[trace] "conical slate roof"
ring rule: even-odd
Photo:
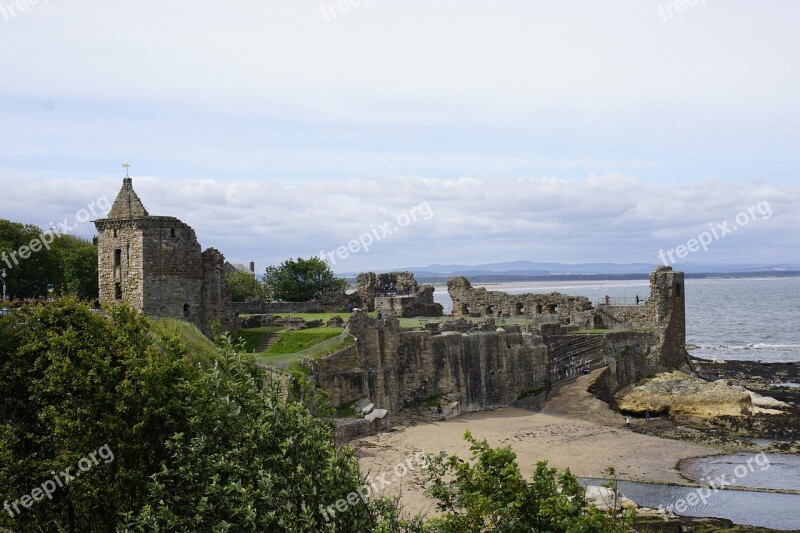
[[[132,178],[127,177],[123,179],[123,185],[110,211],[107,216],[110,219],[120,219],[141,218],[150,216],[132,186]]]

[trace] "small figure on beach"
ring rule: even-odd
[[[630,416],[626,416],[626,427],[630,427],[631,423],[631,418]]]
[[[609,305],[610,301],[610,299],[609,295],[605,295],[605,304],[608,305]]]
[[[636,305],[638,306],[640,302],[640,298],[638,294],[635,297]]]
[[[646,422],[649,422],[650,420],[650,410],[648,409],[647,408],[645,418]]]

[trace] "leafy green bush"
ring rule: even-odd
[[[477,441],[468,430],[464,437],[470,444],[472,463],[442,453],[432,458],[429,466],[430,486],[426,492],[437,499],[441,516],[430,519],[425,525],[432,531],[451,533],[492,531],[497,532],[621,532],[630,530],[628,523],[610,516],[587,504],[583,488],[567,469],[560,474],[553,468],[548,468],[546,462],[538,462],[531,482],[524,479],[516,462],[516,456],[510,447],[491,448],[485,440]]]

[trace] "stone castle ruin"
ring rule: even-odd
[[[147,316],[182,319],[193,323],[209,337],[216,322],[223,331],[233,329],[235,324],[230,295],[224,273],[225,257],[216,249],[210,248],[202,252],[193,229],[175,217],[150,215],[134,190],[131,178],[126,177],[107,218],[94,221],[97,231],[100,302],[105,305],[126,302]]]
[[[588,298],[581,296],[570,296],[554,292],[547,294],[527,294],[513,295],[497,291],[489,291],[484,288],[473,288],[467,278],[461,276],[448,280],[448,291],[453,302],[453,311],[457,316],[468,317],[502,317],[521,316],[534,318],[539,323],[553,322],[570,324],[591,309],[592,305]]]
[[[443,308],[441,304],[435,303],[433,297],[434,289],[433,285],[419,285],[411,272],[392,272],[377,275],[371,272],[358,274],[356,282],[356,290],[362,307],[368,311],[379,311],[384,314],[391,314],[399,318],[428,317],[441,317],[443,313]]]
[[[607,367],[595,384],[600,397],[609,398],[617,391],[649,374],[679,368],[686,364],[683,274],[668,267],[659,267],[650,274],[651,297],[642,305],[592,305],[588,299],[555,293],[540,295],[513,295],[473,288],[464,277],[454,278],[447,284],[459,319],[427,323],[424,330],[401,330],[395,313],[377,321],[363,312],[355,313],[348,324],[356,344],[324,358],[309,361],[316,384],[326,390],[333,405],[343,405],[367,397],[377,406],[391,410],[420,405],[438,398],[448,398],[459,412],[506,405],[529,405],[555,384],[595,368]],[[363,302],[367,302],[378,278],[363,273],[359,278]],[[604,334],[575,333],[579,328],[600,323],[616,325]],[[506,316],[525,317],[522,324],[497,324]],[[400,277],[392,280],[400,291],[410,278]],[[477,315],[487,318],[482,324],[469,319]],[[385,297],[376,295],[376,305]]]
[[[393,410],[433,402],[448,402],[453,412],[509,405],[535,405],[553,385],[594,368],[607,367],[595,383],[595,392],[604,399],[649,374],[677,369],[687,364],[683,273],[661,266],[650,274],[650,298],[642,305],[594,305],[587,298],[556,293],[514,295],[473,287],[465,277],[452,278],[447,284],[457,318],[443,318],[443,307],[433,301],[434,286],[418,284],[410,272],[359,273],[356,294],[341,293],[314,303],[321,308],[343,309],[358,301],[363,309],[352,314],[347,328],[355,343],[323,358],[307,360],[317,385],[327,391],[332,404],[339,406],[368,398],[378,407]],[[202,251],[193,229],[175,217],[150,215],[133,189],[132,180],[127,177],[106,219],[94,221],[97,231],[100,302],[106,304],[126,302],[147,316],[177,318],[193,323],[208,336],[216,323],[223,330],[234,330],[236,321],[225,276],[225,258],[213,248]],[[426,317],[423,330],[401,330],[399,318]],[[365,311],[381,311],[381,319],[371,318]],[[602,335],[580,332],[604,327]]]

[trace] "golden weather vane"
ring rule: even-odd
[[[126,171],[126,178],[129,177],[128,172],[128,170],[130,166],[131,165],[127,163],[123,163],[122,166]]]

